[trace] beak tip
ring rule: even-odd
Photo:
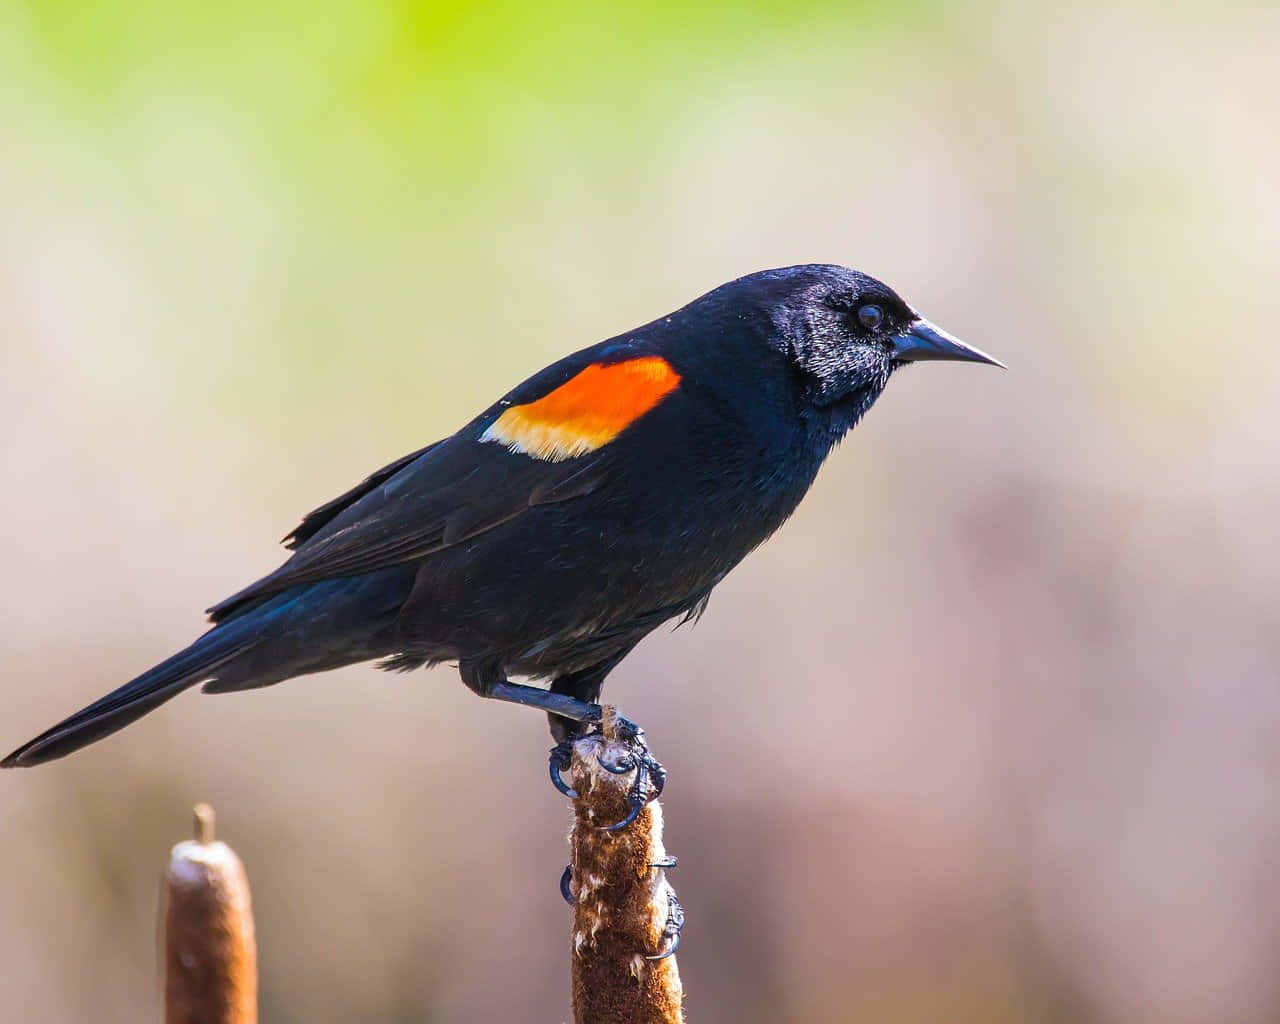
[[[932,360],[963,361],[980,363],[1008,369],[1003,362],[964,342],[926,320],[922,318],[915,321],[899,339],[896,346],[895,357],[905,362]]]

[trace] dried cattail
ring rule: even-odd
[[[674,954],[684,916],[665,875],[672,863],[663,847],[661,806],[656,799],[649,801],[630,826],[613,833],[605,827],[624,819],[630,809],[629,798],[638,773],[647,769],[638,762],[632,771],[617,775],[617,768],[637,760],[631,747],[613,734],[614,715],[607,714],[604,735],[592,735],[575,742],[569,779],[579,795],[574,804],[568,891],[574,910],[571,951],[573,1008],[576,1024],[682,1024],[682,985]]]
[[[195,808],[195,839],[174,846],[165,879],[163,917],[164,939],[166,1024],[257,1024],[256,948],[249,886],[244,867],[237,855],[224,843],[214,840],[214,810],[202,803]]]

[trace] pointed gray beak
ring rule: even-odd
[[[925,319],[921,318],[913,322],[906,331],[894,340],[892,353],[893,359],[905,362],[932,360],[972,361],[1006,368],[1003,363],[976,348],[966,344]]]

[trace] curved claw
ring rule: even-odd
[[[665,949],[658,954],[646,957],[647,960],[657,962],[673,957],[680,947],[681,936],[685,921],[683,909],[674,892],[668,891],[668,919],[664,927],[663,934],[668,943]]]
[[[579,793],[565,782],[562,777],[562,772],[569,768],[569,757],[570,751],[565,744],[560,744],[551,750],[549,760],[549,772],[552,783],[559,792],[571,800],[579,799]]]
[[[627,774],[636,768],[637,763],[635,757],[628,755],[620,759],[615,766],[611,766],[603,760],[599,762],[601,767],[612,774],[619,775]]]
[[[630,789],[630,812],[624,820],[604,830],[612,832],[620,831],[635,821],[639,814],[650,800],[656,799],[661,793],[665,784],[666,774],[665,769],[644,749],[623,759],[620,763],[629,763],[636,771],[636,778]],[[624,774],[620,771],[608,769],[615,774]]]
[[[600,827],[602,831],[613,833],[619,832],[625,829],[635,822],[646,805],[648,800],[641,800],[638,802],[633,800],[631,804],[629,812],[623,820],[613,825]]]
[[[568,905],[572,907],[574,904],[574,900],[571,888],[572,876],[572,865],[567,865],[561,877],[560,884],[560,891],[563,898]]]
[[[651,955],[646,957],[646,961],[657,962],[665,960],[675,956],[679,949],[681,941],[681,934],[677,931],[671,936],[668,947],[660,954]]]

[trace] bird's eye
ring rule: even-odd
[[[885,312],[882,306],[875,304],[864,304],[857,309],[857,317],[860,324],[869,331],[876,331],[881,327],[885,319]]]

